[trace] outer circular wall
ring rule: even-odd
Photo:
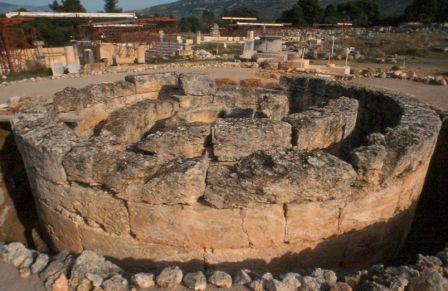
[[[254,270],[276,272],[313,266],[330,267],[360,267],[389,259],[396,254],[410,226],[440,128],[440,120],[433,111],[412,99],[387,92],[351,87],[335,82],[312,78],[293,78],[283,77],[282,83],[289,98],[290,112],[305,110],[323,100],[345,96],[359,100],[359,107],[356,124],[349,152],[337,152],[343,160],[322,152],[296,152],[308,163],[297,165],[298,172],[303,168],[324,167],[315,177],[304,176],[310,183],[325,184],[324,178],[341,184],[341,194],[335,195],[338,186],[327,192],[330,198],[279,199],[231,206],[215,205],[200,198],[212,187],[207,184],[216,162],[206,153],[185,165],[184,160],[162,169],[165,176],[156,174],[151,180],[142,182],[151,169],[147,167],[153,158],[125,151],[128,143],[140,140],[142,133],[128,132],[124,126],[115,132],[117,124],[100,137],[92,137],[92,133],[78,132],[80,124],[86,127],[86,117],[77,123],[78,127],[60,121],[68,118],[61,109],[60,99],[55,98],[55,105],[31,107],[21,111],[13,123],[14,133],[25,164],[37,205],[40,221],[47,231],[55,250],[67,249],[77,253],[87,249],[117,260],[128,267],[139,269],[158,269],[174,263],[187,269],[200,269],[207,265],[216,265],[222,270],[233,270],[247,267]],[[70,111],[86,114],[93,107],[98,116],[119,120],[117,114],[112,118],[105,108],[113,108],[117,112],[130,108],[129,104],[155,98],[153,92],[158,96],[164,84],[154,89],[154,80],[160,81],[157,76],[144,76],[145,83],[137,78],[128,80],[130,93],[126,100],[116,101],[126,95],[114,92],[110,100],[87,106],[81,102],[82,111],[75,106]],[[165,119],[175,114],[179,116],[197,116],[203,122],[211,114],[198,113],[198,107],[183,104],[185,98],[153,100],[156,119]],[[136,199],[142,188],[132,188],[137,177],[144,177],[140,184],[151,185],[143,191],[172,187],[172,192],[151,194],[154,199]],[[213,92],[204,92],[193,99],[209,109],[215,105],[218,88],[213,88]],[[112,175],[106,169],[119,160],[119,176]],[[69,164],[72,156],[82,157],[82,164]],[[349,175],[355,175],[349,185],[344,185],[345,174]],[[260,106],[251,102],[241,103],[240,107]],[[190,96],[182,83],[181,77],[179,87],[184,89],[184,96]],[[233,188],[233,180],[225,180]],[[133,127],[137,118],[134,111]],[[119,101],[124,105],[114,107]]]

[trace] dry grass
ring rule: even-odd
[[[240,81],[240,85],[243,87],[262,87],[263,85],[263,84],[262,80],[258,79],[245,79]]]
[[[218,78],[216,79],[215,80],[215,84],[218,86],[232,86],[237,85],[237,82],[231,79],[227,78]]]

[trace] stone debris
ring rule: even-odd
[[[207,279],[203,272],[199,271],[198,272],[190,273],[185,274],[184,279],[183,277],[183,282],[186,287],[193,290],[202,291],[206,290],[207,286]]]
[[[128,282],[122,275],[118,274],[114,274],[113,276],[105,280],[102,284],[102,288],[106,291],[127,291],[128,289]]]
[[[221,288],[231,288],[232,286],[232,277],[228,274],[224,272],[220,271],[212,271],[208,276],[208,282],[211,284]]]
[[[156,281],[159,286],[163,288],[170,289],[174,289],[181,284],[183,278],[183,274],[181,270],[176,266],[172,267],[170,267],[164,268],[160,274],[156,277]]]
[[[198,271],[184,274],[178,266],[166,267],[157,275],[150,273],[129,273],[91,251],[85,251],[76,258],[66,252],[62,252],[50,258],[50,264],[43,270],[36,272],[44,283],[46,290],[52,291],[87,290],[121,291],[149,288],[153,288],[155,284],[164,289],[175,289],[182,284],[192,290],[203,291],[208,288],[207,282],[214,286],[225,289],[231,288],[237,285],[249,287],[253,290],[306,291],[326,290],[330,291],[373,290],[399,290],[420,291],[424,290],[435,291],[448,290],[448,273],[439,268],[448,268],[446,261],[447,248],[435,257],[419,255],[418,260],[415,265],[385,267],[381,265],[375,265],[367,269],[349,273],[345,271],[339,274],[331,270],[317,268],[304,274],[292,273],[276,276],[269,273],[258,275],[246,269],[237,271],[232,281],[231,274],[221,271],[209,271],[206,277],[202,271]],[[9,252],[9,255],[0,257],[1,261],[17,268],[24,279],[32,274],[30,268],[17,266],[17,262],[22,261],[24,252],[28,251],[34,255],[31,266],[45,262],[48,255],[20,246],[16,243],[6,244],[0,243],[2,250],[20,249],[20,252]],[[127,278],[131,278],[129,286]]]
[[[250,275],[250,271],[248,270],[241,270],[234,276],[233,280],[233,284],[236,285],[249,285],[252,281],[252,279]]]
[[[291,126],[287,123],[265,119],[229,118],[231,119],[219,119],[212,129],[212,142],[215,155],[219,161],[236,161],[258,150],[279,149],[287,149],[292,147],[290,139],[291,133]]]
[[[154,278],[154,274],[146,273],[138,273],[134,275],[133,274],[131,282],[140,288],[150,288],[154,286],[155,284]]]

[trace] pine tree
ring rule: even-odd
[[[118,8],[118,0],[105,0],[104,11],[108,13],[117,13],[122,12],[122,9],[120,8]]]
[[[80,1],[81,0],[62,0],[62,4],[61,4],[56,0],[54,0],[52,4],[48,6],[55,12],[86,12],[86,10],[82,5]]]

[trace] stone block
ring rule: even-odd
[[[184,94],[184,95],[201,96],[208,96],[212,95],[215,89],[215,83],[213,79],[209,76],[204,74],[205,75],[199,74],[181,74],[179,77],[179,81],[180,87]]]
[[[281,120],[288,115],[289,111],[289,102],[287,94],[264,94],[259,96],[258,101],[258,105],[257,112],[258,114],[269,118],[273,120]]]
[[[164,87],[168,87],[177,88],[179,84],[178,81],[178,73],[152,73],[150,74],[144,74],[140,75],[126,76],[125,80],[132,83],[136,85],[135,86],[137,94],[149,93],[156,92],[160,92]]]
[[[178,126],[175,128],[169,128],[161,130],[155,133],[150,134],[137,144],[138,148],[143,151],[154,154],[165,160],[171,160],[181,156],[188,158],[194,158],[200,156],[204,153],[205,149],[206,138],[210,136],[211,132],[210,125],[199,123],[193,123]]]
[[[312,242],[339,235],[339,215],[341,210],[344,206],[345,201],[332,200],[322,202],[314,202],[292,203],[286,205],[286,222],[285,241],[289,243],[296,244],[307,242]]]
[[[181,108],[185,108],[198,107],[211,105],[212,101],[212,97],[210,96],[202,96],[204,95],[196,96],[181,95],[177,95],[173,97],[179,104],[180,109]]]
[[[258,152],[241,160],[236,165],[211,164],[207,176],[207,187],[205,195],[205,200],[216,208],[251,207],[261,204],[279,204],[295,202],[338,200],[344,199],[350,196],[352,192],[351,186],[356,178],[356,173],[350,165],[332,155],[321,152],[313,152],[309,153],[292,150],[292,151],[273,150],[269,151]]]
[[[131,229],[138,240],[147,243],[153,243],[165,245],[184,247],[207,248],[236,248],[247,247],[249,243],[247,236],[244,232],[242,226],[242,217],[239,209],[234,209],[221,210],[199,205],[193,206],[168,206],[164,205],[156,206],[134,203],[129,203],[129,207],[131,223]]]
[[[257,248],[267,248],[277,246],[281,246],[284,242],[285,226],[286,222],[285,218],[283,205],[270,205],[261,207],[244,209],[242,210],[243,222],[243,228],[248,237],[250,245]]]
[[[291,136],[291,125],[280,121],[274,121],[267,119],[257,119],[233,118],[231,119],[219,119],[212,129],[212,139],[214,154],[219,161],[235,161],[243,157],[247,156],[256,151],[278,148],[279,149],[287,149],[292,147],[290,138]]]
[[[158,170],[156,174],[142,183],[132,183],[123,191],[116,195],[122,199],[135,202],[142,202],[155,205],[176,205],[180,204],[185,205],[192,205],[196,204],[198,199],[204,194],[205,188],[205,180],[208,164],[208,160],[202,158],[198,158],[187,160],[180,158],[164,165]]]
[[[355,128],[356,124],[358,109],[358,100],[343,97],[335,100],[330,100],[327,106],[321,108],[313,107],[309,110],[302,113],[296,113],[288,116],[284,120],[292,125],[293,131],[293,138],[292,142],[301,150],[310,150],[327,148],[342,141],[350,135]]]
[[[55,93],[54,102],[55,109],[59,113],[64,113],[74,111],[78,111],[84,108],[89,108],[96,104],[120,97],[130,96],[136,94],[135,88],[132,83],[124,81],[117,81],[119,82],[111,83],[93,84],[81,89],[69,87],[59,92]]]
[[[176,112],[179,104],[171,100],[146,100],[132,105],[123,109],[118,110],[110,114],[109,118],[102,128],[100,134],[102,136],[113,136],[121,143],[132,143],[141,139],[144,133],[148,132],[153,127],[157,121],[171,117]]]

